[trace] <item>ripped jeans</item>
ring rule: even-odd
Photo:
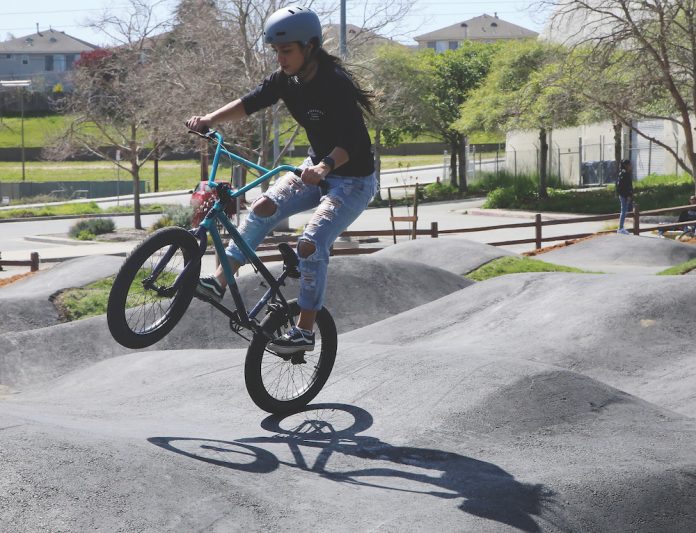
[[[263,194],[276,205],[276,213],[266,218],[254,213],[252,209],[246,219],[241,225],[239,231],[251,248],[255,250],[269,232],[282,220],[292,215],[317,207],[313,215],[305,227],[299,242],[304,240],[314,244],[315,252],[305,258],[300,257],[299,268],[301,275],[298,305],[302,310],[320,310],[323,304],[326,285],[330,248],[339,235],[363,212],[376,192],[376,179],[374,174],[364,177],[343,177],[330,175],[325,178],[328,185],[328,192],[324,195],[319,186],[307,185],[298,177],[293,174],[287,174],[280,179]],[[226,251],[227,255],[240,264],[245,264],[246,258],[232,241]]]

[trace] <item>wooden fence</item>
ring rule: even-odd
[[[435,238],[441,235],[458,234],[465,234],[478,232],[520,228],[530,228],[532,236],[523,239],[489,242],[492,246],[505,246],[521,244],[533,244],[537,250],[546,242],[565,241],[614,232],[610,230],[597,232],[572,233],[550,236],[544,236],[543,227],[601,221],[617,220],[619,213],[573,217],[560,220],[542,220],[542,215],[537,213],[533,222],[514,223],[454,229],[440,230],[437,222],[432,222],[429,229],[416,229],[414,235]],[[635,203],[633,211],[628,213],[626,218],[634,221],[632,233],[636,235],[657,230],[666,230],[680,228],[688,224],[683,222],[655,225],[641,225],[641,217],[672,213],[692,209],[694,205],[689,205],[658,209],[641,212]],[[341,234],[342,237],[356,237],[405,236],[413,238],[413,231],[409,229],[399,230],[378,230],[347,231]],[[332,255],[349,255],[368,254],[377,251],[382,247],[360,247],[346,249],[336,248],[332,249]],[[270,237],[258,248],[260,252],[274,250],[278,242],[285,242],[296,243],[297,237],[290,238],[284,237]],[[281,260],[280,254],[262,256],[263,261],[274,261]]]
[[[3,266],[29,266],[31,272],[39,271],[39,254],[36,252],[32,252],[30,255],[30,260],[26,261],[8,260],[2,260],[0,255],[0,271],[3,270]]]
[[[411,238],[424,237],[437,238],[441,235],[456,234],[465,234],[486,231],[521,228],[532,228],[534,237],[513,240],[490,242],[492,246],[504,246],[522,244],[534,244],[536,249],[541,248],[544,242],[573,240],[593,235],[613,232],[607,231],[591,233],[574,233],[544,237],[543,228],[549,226],[615,220],[620,216],[617,212],[613,214],[575,217],[559,220],[542,220],[542,214],[535,214],[534,222],[527,222],[454,229],[440,230],[437,222],[432,222],[429,229],[410,229],[360,230],[343,232],[339,237],[354,238],[364,238],[405,236]],[[634,221],[632,232],[636,235],[647,232],[680,228],[688,224],[684,222],[645,226],[641,225],[641,217],[684,211],[694,207],[690,205],[672,207],[641,212],[635,204],[632,212],[627,214],[627,218]],[[260,258],[265,262],[282,260],[280,253],[263,254],[277,250],[277,244],[281,242],[296,244],[299,236],[272,236],[266,238],[256,251],[261,252]],[[333,247],[331,254],[335,256],[370,254],[383,248],[368,245],[348,248]],[[0,259],[0,270],[5,266],[29,266],[32,272],[39,270],[39,253],[32,252],[28,261],[9,261]]]

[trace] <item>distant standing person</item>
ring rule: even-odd
[[[619,197],[620,203],[620,212],[619,227],[617,231],[618,234],[630,234],[624,227],[625,219],[628,211],[633,211],[633,202],[632,165],[629,159],[624,159],[621,162],[616,184],[616,191]]]

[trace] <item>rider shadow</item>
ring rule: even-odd
[[[342,404],[314,404],[297,413],[283,417],[272,415],[262,421],[261,428],[277,434],[269,437],[244,438],[233,441],[210,440],[197,438],[151,437],[148,441],[167,450],[218,466],[254,473],[270,473],[283,465],[316,473],[325,478],[338,482],[382,489],[428,495],[448,499],[465,499],[458,508],[470,514],[509,525],[528,532],[541,531],[533,517],[541,515],[542,511],[551,500],[553,493],[541,484],[528,484],[517,481],[514,476],[492,463],[478,460],[455,453],[434,449],[392,445],[377,438],[357,434],[372,426],[373,418],[368,412],[358,407]],[[329,467],[329,460],[335,452],[380,464],[373,467],[352,470],[332,471]],[[284,462],[272,453],[258,446],[260,444],[287,444],[296,462]],[[312,465],[308,464],[300,447],[312,448],[319,452]],[[352,419],[349,427],[339,428],[348,416]],[[427,487],[423,490],[413,489],[415,485]],[[432,471],[441,473],[433,476]]]

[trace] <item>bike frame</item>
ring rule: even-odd
[[[213,140],[217,145],[207,184],[211,188],[216,190],[218,198],[197,229],[191,231],[199,242],[199,250],[201,259],[207,248],[207,233],[210,233],[216,253],[219,257],[227,283],[235,304],[236,310],[231,310],[216,301],[209,302],[242,327],[255,331],[259,330],[256,316],[270,301],[278,299],[285,310],[288,306],[287,301],[280,291],[288,274],[287,269],[276,279],[246,242],[224,211],[225,204],[282,172],[292,172],[298,175],[302,171],[294,166],[282,165],[270,170],[260,166],[228,150],[223,144],[223,138],[218,132],[210,130],[206,135],[199,134],[208,140]],[[247,310],[227,257],[222,239],[216,225],[216,221],[220,222],[228,232],[231,238],[247,259],[262,276],[268,284],[269,288],[260,300],[251,310]],[[214,182],[221,155],[226,155],[232,160],[263,173],[256,180],[235,191]],[[172,248],[155,268],[151,277],[155,277],[175,252]],[[186,267],[172,287],[176,289],[181,280],[185,279]],[[294,323],[288,312],[289,320]]]

